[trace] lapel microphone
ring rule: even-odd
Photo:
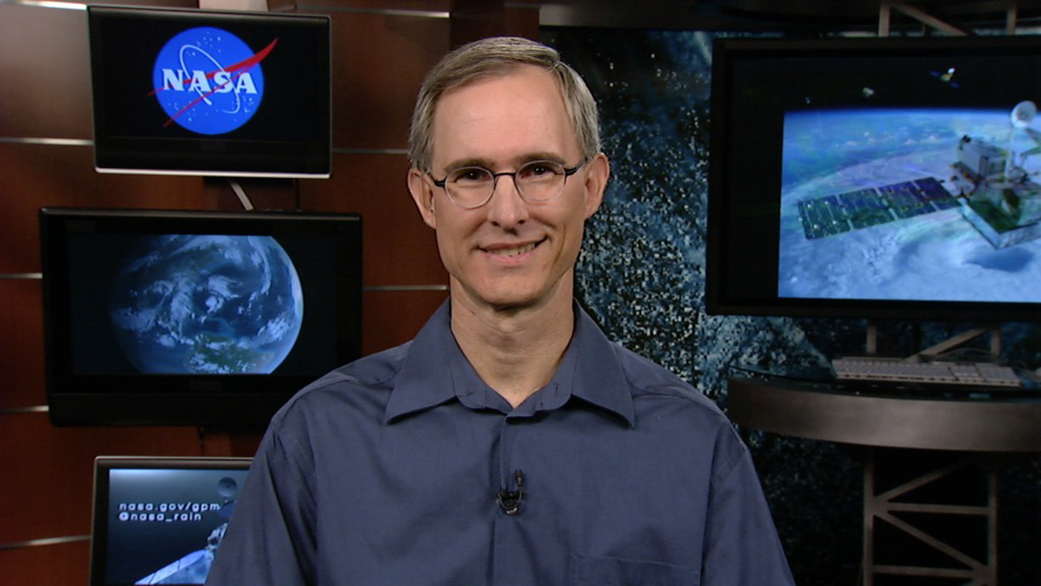
[[[498,492],[497,501],[499,505],[507,515],[516,515],[519,511],[520,506],[524,495],[523,486],[524,477],[522,471],[518,469],[515,472],[516,490],[512,491],[503,489]]]

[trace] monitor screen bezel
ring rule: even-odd
[[[949,320],[988,323],[1037,320],[1041,307],[1034,303],[786,298],[777,295],[779,213],[783,114],[779,120],[776,112],[756,111],[736,98],[738,88],[762,87],[764,95],[785,83],[783,67],[775,68],[769,80],[738,77],[735,70],[744,63],[771,60],[779,64],[787,59],[800,58],[838,60],[867,58],[889,60],[897,77],[900,58],[1022,55],[1041,56],[1041,36],[980,36],[976,37],[787,39],[783,38],[717,38],[713,45],[706,264],[705,308],[710,315],[833,317],[927,321]],[[812,83],[824,85],[830,81],[819,77]]]
[[[277,178],[302,178],[323,179],[331,176],[332,144],[331,19],[326,15],[309,14],[206,10],[185,8],[138,7],[91,5],[87,7],[91,68],[93,141],[95,169],[100,173]],[[115,130],[105,105],[114,99],[126,99],[123,95],[112,96],[112,88],[122,87],[119,82],[111,82],[106,71],[114,71],[105,64],[112,62],[121,67],[128,56],[111,45],[104,32],[109,23],[119,21],[145,28],[152,23],[164,26],[180,22],[185,26],[214,26],[233,31],[255,27],[291,27],[315,43],[318,48],[306,51],[309,71],[317,72],[312,78],[314,87],[308,93],[316,101],[292,108],[314,118],[307,130],[315,136],[299,140],[264,135],[241,137],[243,129],[223,135],[207,136],[184,131],[182,136],[127,134]]]
[[[361,356],[362,219],[356,214],[251,211],[243,212],[42,208],[39,215],[42,259],[46,389],[50,418],[53,425],[179,425],[263,429],[272,415],[299,389],[331,370]],[[83,232],[109,234],[235,234],[322,237],[334,243],[335,267],[328,267],[328,280],[322,286],[334,292],[334,299],[321,299],[332,315],[304,315],[306,321],[319,319],[330,329],[326,336],[334,346],[329,364],[310,372],[258,374],[94,374],[79,372],[75,365],[70,254],[70,236]]]

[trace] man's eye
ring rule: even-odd
[[[453,172],[452,177],[452,181],[456,183],[470,183],[483,182],[489,180],[490,176],[490,173],[482,169],[476,168],[467,168]]]
[[[525,179],[531,180],[546,179],[552,178],[563,172],[558,166],[548,162],[536,162],[525,166],[520,170],[519,175]]]

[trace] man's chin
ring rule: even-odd
[[[539,296],[530,292],[525,292],[515,287],[504,286],[492,288],[471,288],[461,287],[453,289],[452,293],[458,301],[460,295],[468,300],[468,303],[489,308],[499,312],[514,312],[536,307],[540,304]]]
[[[558,296],[563,295],[567,304],[571,304],[571,287],[566,286],[563,279],[547,287],[546,283],[536,282],[531,278],[513,279],[500,277],[482,281],[465,283],[452,278],[450,291],[457,302],[462,298],[468,299],[467,303],[486,307],[498,312],[515,312],[543,307],[552,303]]]

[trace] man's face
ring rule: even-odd
[[[521,198],[511,177],[500,177],[491,200],[482,207],[466,210],[450,202],[443,188],[434,186],[431,177],[414,168],[409,175],[409,187],[425,221],[436,230],[440,256],[450,275],[453,300],[501,310],[540,306],[556,299],[571,302],[574,266],[581,245],[584,221],[598,209],[610,170],[606,158],[600,154],[567,179],[562,194],[551,201],[530,203]],[[464,166],[481,166],[495,173],[516,171],[523,164],[535,160],[551,160],[571,168],[581,163],[582,154],[567,115],[559,87],[552,73],[533,66],[522,65],[506,74],[450,90],[442,96],[434,117],[432,175],[440,180],[451,170]]]

